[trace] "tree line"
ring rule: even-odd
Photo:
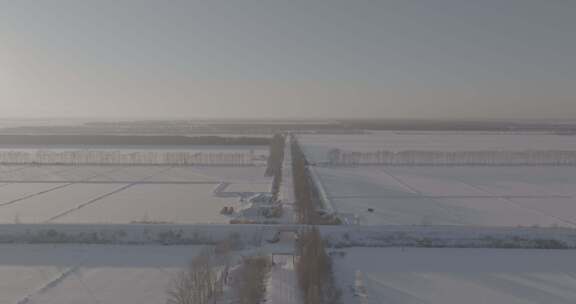
[[[342,151],[339,149],[334,149],[328,152],[327,158],[330,165],[343,166],[372,165],[482,165],[486,166],[521,165],[576,165],[576,151],[543,151],[539,150],[525,151],[456,151],[452,152],[440,151],[399,151],[399,152],[383,150],[365,152],[351,151]]]
[[[270,144],[270,138],[266,137],[254,137],[238,136],[234,137],[216,136],[184,136],[162,135],[37,135],[15,134],[0,134],[0,142],[5,145],[260,145],[262,146]]]
[[[284,158],[285,142],[285,137],[281,134],[275,134],[270,142],[269,155],[266,172],[266,176],[272,176],[273,180],[271,192],[275,200],[278,198],[281,182],[282,184],[282,170]]]
[[[293,183],[295,198],[295,207],[297,214],[299,224],[333,225],[341,223],[338,217],[333,214],[323,214],[319,212],[321,209],[320,196],[315,184],[310,175],[306,158],[296,138],[292,135],[290,142],[292,157],[292,165]]]
[[[37,151],[0,151],[0,163],[5,164],[27,164],[50,165],[172,165],[176,166],[187,165],[221,165],[242,166],[255,165],[258,161],[257,157],[253,151],[241,152],[207,152],[185,151],[137,151],[135,152],[127,150],[118,151],[92,150],[59,151],[47,150],[39,150]]]
[[[204,249],[200,254],[193,258],[187,268],[183,270],[173,279],[166,292],[166,304],[209,304],[222,303],[224,299],[232,297],[235,304],[253,304],[263,302],[266,292],[266,281],[272,265],[270,257],[261,255],[244,257],[239,266],[231,265],[233,250],[241,249],[242,245],[236,237],[232,236],[227,240],[219,243],[213,247]]]
[[[175,278],[167,291],[167,304],[205,304],[214,303],[223,295],[224,279],[223,272],[218,272],[216,268],[216,264],[214,256],[210,249],[204,250],[190,262],[188,268],[183,271]]]
[[[327,253],[322,239],[318,229],[314,227],[299,233],[296,243],[296,253],[298,258],[296,264],[296,269],[299,286],[302,293],[304,304],[336,304],[340,303],[341,291],[337,288],[334,277],[331,258]]]
[[[318,218],[316,208],[318,205],[316,198],[313,194],[312,184],[308,172],[306,159],[294,136],[292,136],[290,140],[292,159],[292,166],[293,182],[295,201],[294,203],[298,218],[298,222],[302,224],[313,224],[317,222]]]
[[[252,304],[263,303],[266,295],[266,280],[271,269],[272,265],[270,257],[266,256],[252,256],[244,258],[234,288],[234,296],[237,304]]]

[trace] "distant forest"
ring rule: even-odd
[[[44,135],[86,135],[90,136],[94,134],[123,136],[156,134],[156,136],[166,135],[175,137],[174,139],[164,138],[168,141],[180,141],[175,136],[192,137],[200,141],[231,142],[223,144],[235,144],[246,141],[264,145],[268,145],[268,139],[257,139],[255,135],[266,135],[271,137],[276,133],[297,132],[309,132],[329,134],[351,134],[362,133],[369,130],[412,131],[468,131],[529,132],[534,131],[570,135],[576,134],[576,120],[555,121],[551,120],[439,120],[405,119],[320,119],[318,120],[229,120],[209,121],[179,120],[98,122],[92,122],[76,125],[24,126],[0,128],[0,134],[13,135],[27,134]],[[227,137],[220,134],[233,134],[247,136],[244,138],[218,139],[218,137]]]
[[[151,136],[129,135],[0,135],[0,145],[270,145],[270,138],[262,137],[233,137],[211,136],[198,136],[194,137],[184,136]]]

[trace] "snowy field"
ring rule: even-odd
[[[52,222],[63,223],[115,223],[148,222],[189,223],[227,223],[230,218],[219,213],[224,206],[228,206],[234,199],[217,198],[212,195],[213,185],[135,185],[105,199],[52,220]]]
[[[240,195],[248,196],[256,192],[269,192],[271,187],[271,177],[264,177],[265,167],[232,167],[214,166],[200,167],[124,166],[1,166],[0,170],[0,223],[120,223],[143,222],[198,223],[227,223],[230,218],[219,213],[223,206],[235,206]],[[221,192],[214,192],[223,182],[229,185]]]
[[[395,151],[501,151],[556,150],[576,151],[576,137],[538,133],[456,132],[407,132],[376,131],[365,134],[340,135],[320,134],[298,135],[298,139],[309,161],[320,165],[311,167],[329,207],[340,214],[347,222],[365,225],[466,225],[483,226],[557,226],[576,227],[576,174],[573,167],[565,166],[399,166],[364,166],[352,167],[323,165],[330,150],[337,148],[343,151],[374,152],[378,150]]]
[[[0,245],[0,303],[7,304],[25,303],[30,304],[65,304],[98,303],[147,304],[165,303],[165,291],[174,275],[181,269],[201,250],[202,246],[135,246],[41,245]]]
[[[538,133],[532,134],[522,134],[478,132],[427,132],[423,133],[411,132],[373,131],[367,134],[334,135],[330,134],[298,135],[298,139],[308,157],[309,162],[327,162],[327,153],[331,150],[337,148],[343,151],[374,152],[378,150],[397,151],[511,151],[538,150],[576,150],[576,136],[555,135]]]
[[[270,181],[264,177],[265,167],[255,166],[238,167],[222,166],[186,166],[182,167],[154,166],[91,166],[87,165],[77,166],[44,166],[22,165],[14,166],[0,165],[0,185],[9,183],[28,182],[51,182],[55,181],[76,182],[88,181],[93,182],[107,182],[122,181],[135,182],[145,180],[152,182],[156,181],[161,182],[171,181],[176,182],[208,182],[233,181],[255,182]]]
[[[399,224],[503,226],[561,226],[574,227],[576,223],[576,175],[572,167],[385,167],[376,166],[355,168],[345,167],[312,167],[329,200],[336,211],[341,214],[351,223],[355,222],[366,225],[374,225]]]
[[[576,257],[576,251],[570,250],[475,249],[384,248],[353,248],[342,251],[346,254],[342,257],[334,256],[338,279],[344,292],[344,302],[348,304],[358,303],[367,304],[394,303],[403,304],[413,303],[424,304],[463,303],[477,304],[496,303],[519,304],[536,303],[567,304],[576,302],[576,265],[572,262]]]

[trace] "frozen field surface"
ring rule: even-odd
[[[71,185],[49,192],[39,195],[34,196],[12,204],[4,206],[0,206],[0,223],[40,223],[49,221],[51,217],[55,216],[60,213],[75,208],[82,203],[87,202],[99,196],[103,193],[107,193],[112,191],[119,186],[106,184],[78,184],[76,185]],[[42,184],[34,184],[34,186],[46,188],[57,187],[59,184],[52,184],[48,185]],[[14,186],[31,186],[27,184],[18,184]]]
[[[270,182],[271,178],[264,176],[266,166],[240,166],[236,167],[228,166],[195,166],[179,167],[157,166],[83,166],[3,166],[0,170],[0,186],[8,182],[39,182],[44,181],[51,182],[56,181],[77,182],[81,181],[104,182],[119,181],[136,182],[141,180],[167,182],[217,182],[224,181],[235,182],[239,181],[248,182]]]
[[[572,262],[576,257],[576,251],[568,250],[475,249],[386,248],[353,248],[344,250],[344,257],[335,257],[336,272],[343,289],[345,303],[392,304],[425,304],[464,303],[476,304],[497,303],[517,304],[535,303],[567,304],[576,302],[576,266]]]
[[[53,221],[60,223],[117,223],[144,222],[148,221],[178,223],[227,223],[230,218],[219,213],[222,208],[229,205],[232,200],[213,196],[212,192],[215,185],[192,184],[194,185],[136,185],[109,197],[80,209],[76,210]]]
[[[166,303],[165,291],[175,273],[181,269],[201,250],[202,246],[131,246],[33,245],[0,245],[0,303],[13,304],[21,303],[36,304],[83,304],[102,303],[147,304]]]
[[[310,161],[319,162],[326,161],[327,153],[332,149],[338,148],[344,151],[351,151],[366,152],[380,150],[399,151],[503,151],[542,150],[576,150],[576,137],[547,134],[523,134],[475,132],[427,132],[423,133],[409,132],[375,131],[368,134],[332,135],[334,134],[299,135],[298,138]]]
[[[0,168],[0,223],[36,223],[53,222],[76,223],[123,223],[140,222],[201,223],[228,223],[230,218],[219,214],[223,206],[236,206],[240,196],[249,196],[255,193],[270,191],[272,178],[264,176],[265,167],[229,167],[219,166],[205,167],[133,166],[4,166]],[[221,192],[215,193],[218,188]]]
[[[252,192],[256,193],[261,192],[269,192],[271,188],[271,187],[270,183],[252,183],[248,182],[244,183],[243,182],[231,184],[226,188],[226,192],[240,193],[243,192]]]
[[[446,224],[492,226],[552,226],[556,225],[574,227],[576,223],[576,175],[573,168],[569,167],[391,167],[376,166],[372,167],[312,167],[317,174],[320,183],[325,189],[329,199],[336,211],[352,222],[369,225],[390,224]]]

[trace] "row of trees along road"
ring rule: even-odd
[[[167,290],[167,304],[214,304],[226,302],[225,291],[229,294],[228,298],[232,298],[235,304],[251,304],[263,302],[266,294],[266,281],[272,265],[269,256],[254,256],[244,257],[238,271],[230,271],[230,254],[233,244],[228,242],[224,242],[216,245],[214,249],[206,249],[193,259],[188,267],[175,277]]]
[[[279,134],[275,134],[270,143],[270,151],[267,166],[266,172],[266,176],[273,176],[273,182],[271,191],[275,201],[278,197],[281,181],[282,183],[282,167],[284,159],[285,139],[283,135]]]
[[[207,152],[185,151],[126,151],[119,150],[111,151],[89,150],[61,151],[40,150],[38,151],[0,151],[0,163],[5,164],[33,164],[58,165],[62,164],[67,165],[219,165],[242,166],[251,166],[257,164],[255,151],[239,152]]]
[[[341,223],[338,217],[332,214],[328,215],[320,215],[318,211],[321,207],[320,198],[318,191],[309,173],[308,164],[304,154],[295,137],[291,136],[290,142],[292,157],[292,165],[293,183],[295,198],[295,207],[297,214],[299,224],[306,224],[331,225],[336,225]]]
[[[537,150],[521,151],[408,151],[389,151],[385,150],[369,151],[342,151],[339,149],[334,149],[328,152],[328,164],[338,166],[377,165],[435,165],[439,166],[446,165],[491,165],[495,166],[514,165],[576,165],[576,151],[570,151]]]
[[[296,252],[298,257],[296,265],[297,278],[302,295],[304,304],[340,304],[341,292],[336,286],[332,266],[332,261],[330,257],[326,252],[321,236],[317,228],[313,227],[300,233],[296,244]]]

